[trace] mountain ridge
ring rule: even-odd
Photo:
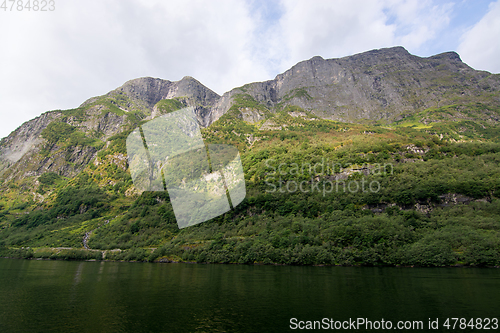
[[[311,111],[322,118],[341,121],[355,122],[361,119],[367,119],[395,121],[401,114],[421,111],[434,105],[439,99],[435,94],[457,85],[461,84],[470,90],[471,97],[480,97],[482,88],[466,83],[466,76],[476,81],[487,79],[484,83],[498,94],[500,88],[498,76],[490,80],[487,72],[476,71],[464,64],[456,53],[449,52],[425,58],[410,55],[402,46],[388,49],[374,50],[351,56],[337,59],[324,59],[316,57],[300,62],[273,80],[246,85],[249,94],[259,102],[273,106],[287,98],[286,104],[291,104]],[[450,104],[452,100],[460,97],[460,93],[451,93],[447,100],[441,100],[445,105]],[[430,77],[425,83],[426,75],[431,75],[437,66],[441,72],[437,77]],[[303,88],[301,96],[293,95],[293,90]],[[404,85],[419,89],[412,95],[411,89],[404,89]],[[498,106],[498,98],[492,102]],[[263,89],[269,94],[262,94]]]
[[[182,107],[193,106],[201,127],[208,127],[227,114],[250,123],[259,123],[262,128],[283,128],[271,119],[276,113],[288,108],[296,108],[322,119],[354,123],[379,122],[387,124],[403,121],[427,110],[444,106],[454,106],[458,109],[475,109],[471,105],[482,104],[475,114],[482,116],[489,112],[488,121],[497,123],[500,106],[500,75],[475,70],[463,63],[456,52],[447,52],[425,58],[412,55],[402,46],[369,51],[340,58],[326,59],[316,56],[298,63],[271,80],[250,83],[233,89],[220,96],[192,77],[187,76],[178,81],[172,81],[148,77],[133,79],[104,95],[89,98],[75,109],[50,111],[23,124],[0,142],[0,176],[5,180],[40,174],[47,171],[61,172],[67,176],[73,176],[81,170],[82,166],[61,170],[60,156],[66,156],[66,162],[77,163],[86,163],[94,158],[101,147],[109,144],[109,138],[131,129],[140,123]],[[86,147],[75,151],[74,147],[61,146],[61,142],[49,142],[46,137],[53,122],[60,122],[68,125],[72,142]]]

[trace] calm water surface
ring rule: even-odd
[[[442,268],[388,268],[320,267],[167,264],[104,262],[79,262],[0,259],[0,332],[265,332],[291,332],[289,319],[296,318],[303,321],[330,318],[343,321],[360,317],[372,320],[422,320],[427,326],[429,319],[453,317],[475,318],[500,317],[500,269]]]

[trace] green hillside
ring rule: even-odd
[[[52,123],[41,133],[49,146],[39,154],[55,154],[50,146],[65,150],[82,145],[98,150],[98,156],[73,176],[48,171],[39,176],[15,178],[5,182],[0,200],[0,250],[2,256],[77,259],[94,259],[279,264],[444,266],[451,265],[500,266],[500,127],[491,119],[498,116],[499,110],[476,103],[467,107],[448,106],[428,109],[391,124],[354,124],[321,119],[298,106],[279,106],[272,108],[258,102],[248,95],[238,95],[229,111],[202,132],[206,143],[222,143],[236,145],[241,154],[247,188],[247,198],[232,211],[204,223],[179,230],[167,192],[138,192],[133,186],[126,160],[126,137],[136,125],[147,122],[135,114],[125,115],[130,119],[120,132],[102,142],[99,135],[82,135],[77,128],[64,122]],[[179,99],[157,105],[160,112],[170,112],[185,105]],[[73,117],[79,117],[78,110],[62,112]],[[122,115],[109,104],[109,111]],[[245,121],[250,111],[253,116],[252,121]]]
[[[500,266],[500,75],[476,70],[463,63],[456,52],[448,52],[424,58],[412,55],[401,46],[370,51],[337,59],[324,59],[317,56],[299,63],[268,81],[249,83],[219,95],[190,76],[174,81],[148,77],[131,80],[105,95],[90,98],[75,109],[49,111],[23,124],[0,142],[0,254],[5,257],[209,262],[319,265]],[[231,211],[195,226],[179,229],[168,192],[142,192],[134,186],[129,168],[126,143],[128,135],[135,133],[139,150],[147,146],[144,131],[132,131],[156,118],[186,107],[192,108],[206,144],[228,144],[238,148],[245,175],[246,198]],[[191,186],[216,193],[230,189],[217,184],[206,186],[200,175],[209,177],[203,151],[198,145],[197,153],[181,155],[168,161],[156,159],[155,173],[166,165],[174,172],[163,178],[147,177],[147,168],[141,175],[143,183],[184,184],[191,179]],[[168,130],[177,133],[162,149],[171,142],[187,143],[195,132],[172,127]],[[216,159],[231,161],[235,154],[215,149]],[[206,194],[212,201],[205,206],[217,211],[216,195]],[[138,162],[152,160],[148,152],[133,159]],[[196,134],[195,145],[202,142]]]

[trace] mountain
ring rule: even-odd
[[[274,113],[289,106],[296,106],[321,118],[347,122],[358,122],[382,120],[386,123],[400,121],[417,113],[434,108],[453,106],[458,112],[450,118],[468,118],[460,110],[481,104],[480,112],[472,116],[485,118],[498,123],[498,111],[500,107],[500,75],[475,70],[463,63],[455,52],[449,52],[426,58],[410,55],[402,46],[371,51],[338,59],[324,59],[317,56],[297,64],[273,80],[248,84],[230,91],[220,96],[189,76],[177,82],[151,78],[141,78],[129,81],[122,86],[102,96],[91,98],[75,109],[51,111],[24,124],[0,142],[0,172],[3,179],[16,179],[41,174],[47,171],[59,172],[66,176],[74,176],[93,158],[107,139],[142,120],[149,120],[179,105],[194,106],[201,126],[207,127],[232,109],[236,116],[252,123],[263,120]],[[88,139],[84,148],[60,147],[56,144],[48,147],[42,132],[53,121],[66,123],[74,138],[79,135]],[[496,112],[483,114],[485,108]],[[63,158],[73,166],[60,162]],[[275,126],[268,122],[265,126]]]
[[[66,176],[75,176],[92,159],[103,146],[108,138],[133,127],[140,121],[147,121],[172,109],[184,106],[193,106],[201,124],[204,125],[207,115],[220,96],[189,76],[175,82],[151,78],[141,78],[129,81],[120,87],[102,96],[90,98],[75,109],[50,111],[32,120],[25,123],[0,142],[0,177],[7,180],[39,175],[47,171],[56,172]],[[63,144],[60,143],[70,137],[70,142]]]
[[[431,107],[455,104],[466,105],[479,101],[497,107],[499,106],[500,76],[482,71],[477,71],[464,64],[457,53],[449,52],[426,58],[419,57],[409,54],[402,46],[385,49],[375,50],[338,59],[324,59],[317,56],[299,63],[273,80],[249,84],[226,93],[212,112],[214,120],[230,108],[232,96],[239,94],[248,94],[259,103],[263,104],[270,109],[287,105],[294,105],[310,111],[323,118],[342,121],[355,122],[363,119],[378,120],[383,119],[390,122]]]
[[[176,82],[154,78],[135,79],[104,95],[90,98],[75,109],[49,111],[23,124],[0,142],[0,253],[9,256],[67,258],[100,258],[133,260],[307,264],[496,265],[500,265],[500,75],[472,69],[461,61],[458,54],[449,52],[425,58],[415,56],[400,47],[371,51],[338,59],[313,58],[299,63],[272,80],[246,84],[220,96],[193,78],[187,76]],[[162,115],[188,106],[194,108],[205,142],[230,144],[239,148],[247,185],[247,198],[233,210],[208,222],[181,230],[177,228],[168,192],[141,192],[133,186],[127,159],[126,138],[136,127]],[[317,172],[316,166],[326,164],[326,172]],[[308,191],[300,191],[298,186],[310,186]],[[354,183],[357,191],[349,190]]]

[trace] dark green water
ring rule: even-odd
[[[291,332],[290,319],[321,321],[324,317],[342,321],[364,317],[371,321],[392,320],[394,325],[399,320],[418,320],[424,322],[426,332],[429,319],[440,318],[440,326],[446,317],[483,318],[500,317],[500,269],[433,268],[384,268],[316,267],[169,264],[102,262],[76,262],[0,259],[0,332]]]

